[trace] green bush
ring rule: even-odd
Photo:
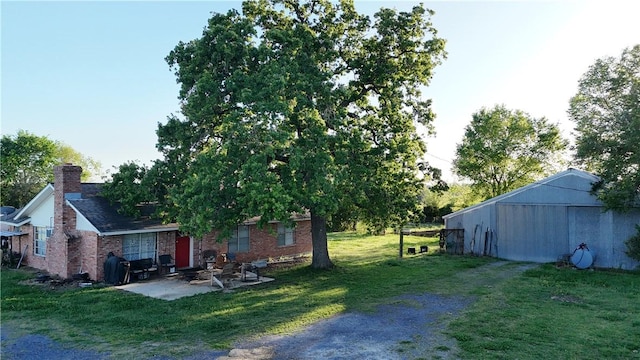
[[[21,253],[17,252],[12,252],[11,250],[3,249],[2,252],[1,261],[1,265],[10,267],[15,268],[21,257]]]
[[[637,233],[626,241],[625,243],[627,247],[627,249],[626,254],[633,259],[640,261],[640,225],[636,225],[636,227]]]

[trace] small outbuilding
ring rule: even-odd
[[[464,252],[497,257],[510,260],[538,262],[554,262],[573,253],[583,242],[594,256],[593,266],[605,268],[635,269],[640,263],[626,256],[626,240],[636,233],[635,225],[640,223],[640,208],[623,213],[605,210],[602,203],[591,193],[592,184],[600,179],[596,176],[587,172],[571,168],[544,179],[445,216],[445,229],[464,229]]]

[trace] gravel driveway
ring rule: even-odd
[[[455,351],[455,342],[441,334],[447,322],[462,309],[471,303],[470,299],[459,297],[445,297],[426,293],[419,295],[409,295],[396,298],[394,304],[381,306],[374,313],[346,313],[316,323],[295,334],[284,336],[266,336],[254,341],[235,344],[236,348],[230,352],[210,351],[194,354],[187,360],[212,359],[349,359],[359,358],[392,360],[397,359],[415,359],[430,354],[443,359],[450,358]],[[1,327],[2,359],[40,360],[45,359],[108,359],[111,354],[65,347],[42,335],[31,335],[17,336],[5,325]],[[171,359],[159,356],[152,359]]]
[[[448,359],[455,358],[457,350],[455,341],[442,333],[449,321],[473,302],[473,298],[460,296],[444,296],[427,293],[397,297],[388,305],[379,306],[375,312],[369,313],[350,312],[320,321],[294,334],[283,336],[267,336],[254,340],[236,343],[232,351],[205,351],[193,354],[184,360],[216,359],[220,360],[297,359],[408,359],[431,358]],[[42,335],[22,335],[5,325],[0,327],[1,347],[1,356],[2,360],[89,359],[109,359],[111,354],[82,349],[68,348]],[[528,265],[516,268],[504,266],[504,270],[494,271],[508,262],[497,262],[486,266],[487,269],[493,268],[492,278],[496,281],[504,280],[534,266]],[[169,357],[157,356],[150,359],[177,360]]]
[[[103,354],[88,350],[81,350],[73,348],[67,348],[42,335],[27,335],[19,336],[9,327],[5,326],[0,326],[0,340],[2,344],[0,356],[3,360],[34,360],[57,359],[66,360],[99,359],[104,359],[108,358],[108,354]]]
[[[252,342],[236,344],[236,349],[227,356],[218,359],[252,358],[250,349],[261,349],[253,358],[294,359],[381,359],[387,360],[424,358],[425,354],[442,359],[451,358],[455,351],[455,341],[443,335],[442,331],[448,322],[461,310],[471,303],[471,299],[459,297],[445,297],[426,293],[419,295],[410,295],[398,297],[393,305],[379,306],[375,313],[345,313],[314,324],[295,334],[284,336],[267,336]]]

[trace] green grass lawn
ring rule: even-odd
[[[81,288],[60,292],[38,286],[20,285],[21,280],[34,278],[31,272],[1,269],[1,321],[19,332],[43,334],[75,346],[111,352],[114,356],[143,358],[159,353],[175,357],[208,348],[228,348],[234,340],[262,334],[286,333],[327,317],[346,311],[374,311],[376,305],[393,302],[396,295],[426,291],[446,295],[472,296],[476,301],[446,331],[457,339],[463,358],[590,358],[595,353],[598,357],[629,358],[640,357],[640,274],[628,272],[578,271],[546,266],[509,279],[493,276],[491,267],[483,266],[496,260],[487,258],[449,256],[437,253],[437,238],[404,237],[405,248],[429,245],[429,254],[407,255],[398,260],[398,235],[374,236],[352,233],[330,234],[329,250],[336,267],[328,271],[315,271],[305,265],[269,271],[268,275],[277,281],[228,293],[209,293],[168,302],[106,287]],[[514,268],[521,264],[507,265]]]
[[[464,315],[451,323],[448,332],[457,339],[465,358],[474,359],[640,359],[640,272],[594,271],[581,271],[569,268],[557,269],[552,265],[544,265],[506,281],[493,288],[480,298]]]

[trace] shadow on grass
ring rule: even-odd
[[[398,260],[397,236],[390,235],[378,237],[346,233],[342,238],[329,240],[330,251],[336,266],[330,270],[315,270],[305,264],[285,269],[272,270],[264,274],[277,279],[273,282],[227,293],[216,292],[198,295],[169,302],[120,291],[110,287],[78,289],[63,292],[49,291],[39,287],[19,285],[19,281],[34,275],[18,271],[2,271],[2,322],[27,320],[38,332],[60,341],[71,341],[80,347],[89,338],[97,351],[107,351],[116,356],[126,357],[134,355],[144,357],[160,353],[170,356],[182,356],[204,348],[218,349],[229,347],[233,341],[259,335],[291,332],[319,320],[347,311],[371,311],[378,305],[387,303],[400,294],[425,292],[450,293],[441,289],[458,272],[482,265],[493,260],[478,258],[454,257],[433,253],[411,256]],[[54,325],[44,329],[36,325],[39,321]],[[426,238],[417,238],[416,243],[424,243]],[[77,341],[72,334],[84,334]]]

